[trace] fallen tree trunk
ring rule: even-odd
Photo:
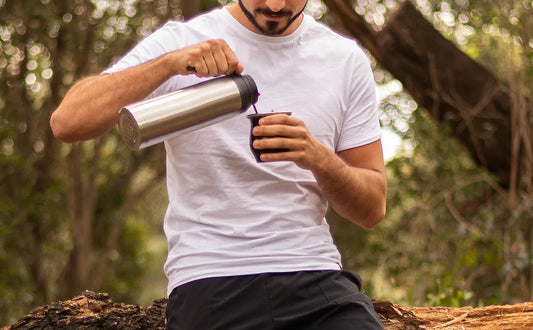
[[[135,305],[129,305],[118,303],[113,303],[107,294],[87,291],[71,300],[56,302],[36,309],[11,326],[5,327],[1,330],[58,329],[159,329],[164,330],[166,299],[155,300],[152,306],[145,308]],[[374,301],[374,306],[387,330],[424,329],[506,329],[533,328],[533,303],[525,303],[513,305],[476,308],[468,307],[459,308],[441,307],[428,308],[424,307],[404,307],[385,301]]]
[[[462,52],[450,41],[446,39],[423,17],[410,2],[406,1],[387,19],[386,26],[379,32],[373,30],[369,24],[353,10],[351,0],[323,0],[329,10],[341,25],[371,53],[378,63],[402,83],[404,87],[419,105],[427,109],[433,118],[440,123],[448,124],[453,134],[467,149],[476,161],[495,175],[502,186],[508,187],[510,183],[510,175],[513,158],[512,145],[512,124],[510,93],[507,86],[485,68]]]

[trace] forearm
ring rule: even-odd
[[[55,136],[59,139],[66,142],[72,142],[94,138],[105,134],[117,123],[119,110],[126,105],[142,99],[148,95],[156,88],[173,75],[167,64],[164,56],[147,63],[116,73],[89,77],[79,81],[70,89],[57,109],[52,115],[50,123]]]
[[[330,151],[330,155],[325,159],[327,160],[312,170],[315,177],[330,205],[339,215],[367,229],[374,227],[384,217],[386,209],[386,197],[387,185],[384,172],[377,169],[362,168],[349,165],[342,158]]]
[[[126,105],[142,99],[171,77],[177,75],[194,74],[199,77],[212,77],[224,74],[228,75],[235,72],[239,74],[243,71],[243,67],[225,41],[221,39],[208,40],[182,49],[167,53],[149,62],[113,74],[89,77],[75,84],[67,94],[62,102],[52,115],[50,122],[54,135],[61,140],[68,142],[90,139],[100,136],[108,131],[117,123],[119,110]],[[196,71],[190,72],[187,67],[193,67]]]

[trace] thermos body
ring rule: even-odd
[[[258,98],[257,86],[249,75],[233,75],[214,79],[163,95],[126,106],[120,110],[118,124],[120,134],[129,148],[136,150],[150,146],[180,135],[205,127],[242,113],[251,105],[256,103]]]

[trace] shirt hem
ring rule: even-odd
[[[329,271],[342,270],[342,266],[337,263],[335,264],[323,265],[320,267],[301,267],[281,269],[270,269],[257,270],[246,272],[247,271],[239,272],[222,272],[206,274],[198,274],[189,276],[181,279],[177,279],[173,281],[169,281],[167,289],[167,297],[171,294],[174,289],[180,286],[199,280],[213,278],[217,278],[237,276],[255,275],[260,274],[287,273],[305,271]]]

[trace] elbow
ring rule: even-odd
[[[60,141],[67,143],[71,143],[89,140],[103,135],[113,128],[112,127],[117,123],[113,122],[105,124],[82,117],[68,116],[61,111],[56,110],[50,117],[50,127],[53,134]]]
[[[379,223],[383,220],[386,214],[387,202],[387,185],[385,180],[384,184],[379,194],[374,196],[374,198],[369,198],[366,204],[361,205],[362,209],[359,209],[359,213],[354,215],[355,218],[351,220],[360,226],[365,229],[372,229]]]
[[[64,119],[60,112],[56,110],[52,114],[50,118],[50,127],[55,138],[63,142],[71,143],[76,141],[71,131],[68,127],[68,121]]]
[[[379,223],[384,219],[386,212],[386,197],[382,197],[373,201],[374,202],[367,201],[367,203],[357,208],[351,210],[350,213],[345,214],[344,217],[354,223],[363,228],[368,230],[372,229]]]
[[[360,219],[357,223],[363,228],[368,230],[372,229],[385,217],[386,211],[386,203],[384,202],[382,206],[378,207],[377,207],[369,214],[363,219]]]
[[[386,214],[387,202],[387,181],[384,175],[380,186],[379,192],[374,201],[374,203],[372,203],[373,207],[369,210],[368,215],[362,225],[363,228],[367,229],[371,229],[375,227],[379,223],[383,220]]]

